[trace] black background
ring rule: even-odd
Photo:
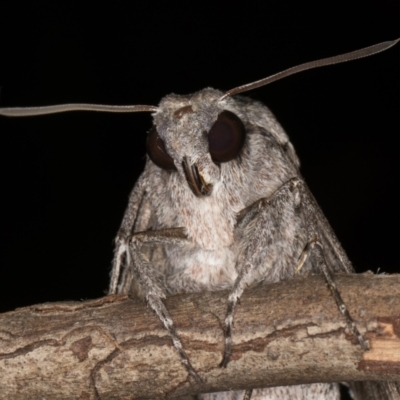
[[[88,102],[110,104],[157,104],[163,96],[172,92],[183,94],[210,87],[224,90],[259,79],[303,62],[347,52],[400,36],[398,1],[365,2],[358,10],[327,3],[319,7],[275,1],[234,3],[218,2],[207,8],[198,2],[121,2],[85,4],[73,1],[33,2],[1,8],[0,106],[34,106],[73,102]],[[151,127],[151,115],[142,113],[126,115],[75,112],[48,116],[16,119],[0,118],[1,146],[1,214],[0,311],[40,302],[83,299],[101,297],[107,288],[114,237],[123,215],[129,193],[144,165],[146,131]],[[370,58],[302,73],[247,94],[268,104],[288,133],[302,161],[302,172],[358,271],[374,270],[398,273],[398,149],[400,97],[400,44],[387,52]]]

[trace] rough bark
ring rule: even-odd
[[[227,292],[202,293],[172,296],[166,302],[193,365],[203,379],[203,384],[197,384],[190,379],[159,320],[142,302],[131,300],[124,296],[110,296],[92,301],[43,304],[20,309],[0,315],[0,399],[129,399],[179,396],[203,392],[316,382],[371,380],[400,380],[400,276],[375,275],[337,275],[337,282],[343,297],[360,330],[370,342],[370,350],[363,353],[355,338],[347,332],[345,323],[321,276],[311,276],[255,288],[245,292],[235,316],[234,343],[231,361],[226,369],[219,368],[223,347],[223,321],[226,309]]]

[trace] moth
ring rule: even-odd
[[[300,174],[300,164],[294,148],[285,132],[268,108],[260,103],[238,95],[304,70],[351,60],[381,52],[397,44],[397,39],[342,55],[303,64],[264,79],[223,92],[209,88],[190,95],[169,95],[163,98],[158,106],[113,106],[86,104],[71,104],[32,108],[0,108],[0,115],[13,116],[37,115],[75,110],[87,110],[121,112],[152,112],[154,123],[147,136],[147,161],[144,171],[134,186],[116,241],[109,293],[123,293],[143,298],[159,317],[168,331],[182,362],[190,376],[198,382],[201,378],[192,366],[163,301],[169,295],[182,292],[198,292],[230,289],[225,322],[225,348],[220,367],[228,365],[231,352],[234,310],[246,286],[274,282],[292,277],[296,273],[316,272],[323,274],[344,317],[364,350],[367,346],[346,308],[336,287],[332,274],[336,272],[354,272],[351,263]],[[242,396],[269,399],[313,399],[334,400],[340,397],[338,384],[313,384],[249,391],[198,395],[202,399],[236,399]],[[367,398],[365,393],[377,392],[374,398],[400,399],[397,385],[390,383],[368,382],[351,386],[356,399]]]

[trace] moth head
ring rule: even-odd
[[[241,154],[246,138],[246,129],[242,120],[234,111],[224,108],[226,101],[221,102],[220,99],[223,93],[212,89],[206,89],[188,96],[169,95],[162,100],[154,116],[154,124],[148,133],[147,140],[147,153],[154,164],[165,170],[178,173],[197,197],[209,196],[212,192],[214,186],[220,178],[220,168],[221,164],[235,161]]]

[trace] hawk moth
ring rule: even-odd
[[[234,308],[245,286],[260,282],[272,282],[291,277],[298,269],[302,274],[309,271],[323,272],[329,284],[334,287],[330,272],[344,271],[352,273],[352,267],[339,243],[309,191],[299,172],[299,162],[294,149],[287,136],[268,108],[250,99],[232,96],[306,69],[341,62],[382,51],[397,42],[390,42],[348,54],[303,65],[257,82],[234,89],[225,93],[212,89],[206,89],[189,96],[166,95],[158,107],[148,106],[119,107],[117,111],[154,111],[154,125],[147,137],[148,158],[144,172],[135,185],[118,235],[109,293],[127,293],[145,298],[159,316],[170,333],[183,362],[192,378],[200,379],[191,366],[169,315],[162,302],[166,295],[180,292],[231,289],[226,320],[226,345],[222,366],[226,366],[229,361]],[[337,385],[314,384],[256,391],[253,396],[268,398],[338,398]],[[19,110],[1,109],[0,114],[30,115],[79,109],[114,111],[112,106],[78,105],[64,105],[47,108]],[[361,344],[365,345],[339,296],[337,302]],[[230,397],[228,393],[217,397]]]

